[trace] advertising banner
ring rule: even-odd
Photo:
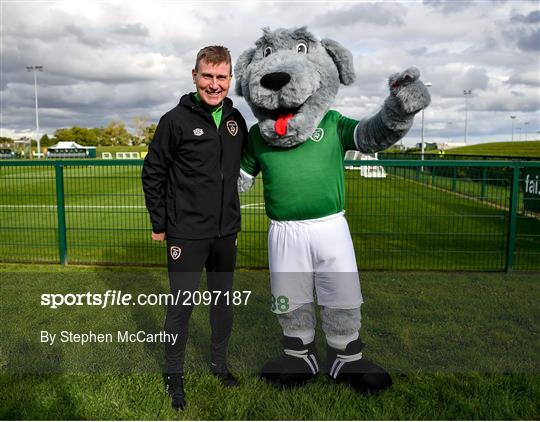
[[[540,168],[526,168],[524,174],[524,207],[525,211],[540,212]]]

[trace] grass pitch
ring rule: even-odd
[[[540,140],[536,140],[534,141],[495,142],[479,144],[450,149],[446,151],[449,154],[464,154],[490,156],[495,156],[504,158],[513,157],[523,157],[539,159],[540,157]]]
[[[236,390],[225,390],[209,373],[209,327],[207,306],[196,306],[191,320],[186,365],[187,408],[182,413],[174,413],[163,390],[161,379],[162,348],[160,344],[55,344],[51,347],[40,342],[40,331],[110,332],[118,330],[157,332],[162,328],[165,308],[161,306],[113,306],[102,309],[90,306],[75,306],[50,309],[39,304],[42,293],[104,292],[110,288],[132,293],[167,292],[167,279],[164,269],[145,270],[2,264],[0,290],[1,337],[0,356],[0,418],[5,419],[78,419],[297,420],[466,419],[536,419],[539,413],[540,360],[537,334],[540,326],[538,274],[463,273],[367,272],[362,274],[362,286],[365,302],[362,308],[362,338],[366,344],[364,355],[387,368],[393,376],[395,385],[383,394],[361,395],[322,376],[304,388],[282,392],[258,379],[256,374],[266,360],[280,353],[280,327],[269,309],[268,273],[262,271],[236,272],[234,289],[252,291],[248,304],[235,308],[235,323],[230,345],[229,365],[242,383]],[[317,346],[323,362],[325,354],[324,333],[317,327]]]

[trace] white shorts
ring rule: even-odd
[[[314,302],[314,289],[319,305],[332,308],[351,309],[360,307],[363,301],[360,288],[360,283],[353,244],[344,212],[317,219],[297,221],[271,221],[268,236],[269,264],[271,276],[272,311],[276,313],[285,313],[295,310],[304,304]]]

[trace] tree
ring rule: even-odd
[[[98,138],[96,134],[92,129],[83,128],[76,126],[71,127],[73,128],[64,128],[56,130],[54,134],[57,141],[60,142],[75,142],[81,145],[86,146],[94,146],[98,144]]]
[[[58,129],[54,132],[54,136],[58,143],[59,142],[63,142],[72,141],[71,137],[72,137],[70,128],[61,128],[59,129]]]
[[[110,145],[110,141],[104,136],[104,129],[102,128],[93,128],[89,130],[93,133],[97,141],[97,145],[99,145],[103,146]]]
[[[148,145],[152,140],[154,136],[157,126],[155,123],[150,124],[152,125],[146,127],[144,130],[144,140],[143,142]]]
[[[148,116],[135,116],[132,120],[133,126],[135,130],[135,138],[133,139],[133,143],[136,144],[140,144],[144,142],[145,142],[145,132],[148,122]]]
[[[11,138],[7,137],[0,136],[0,145],[14,145],[15,140]]]
[[[109,140],[111,145],[131,145],[133,137],[127,131],[123,122],[112,120],[108,126],[103,129],[103,136]]]
[[[54,137],[53,139],[49,138],[47,134],[44,134],[40,139],[40,146],[43,147],[48,147],[54,144],[55,142]]]

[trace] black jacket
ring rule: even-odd
[[[142,181],[146,204],[150,217],[153,231],[157,233],[166,232],[168,237],[195,239],[203,239],[230,235],[240,231],[240,208],[237,187],[242,146],[247,140],[248,131],[244,120],[239,111],[232,107],[232,102],[228,97],[224,100],[220,127],[216,128],[212,115],[203,105],[196,102],[193,94],[181,96],[180,103],[161,118],[145,159],[142,172]]]

